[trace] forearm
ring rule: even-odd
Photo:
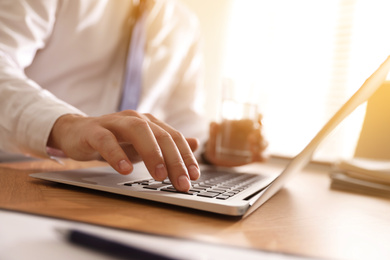
[[[0,122],[0,149],[7,151],[26,153],[35,156],[42,157],[46,157],[46,146],[51,129],[57,119],[64,114],[82,114],[82,112],[67,104],[61,101],[48,92],[42,89],[29,79],[8,75],[6,75],[2,72],[0,75],[0,118],[3,118]],[[2,70],[0,65],[0,72],[5,70]]]

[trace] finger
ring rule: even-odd
[[[120,146],[117,140],[113,134],[108,130],[104,128],[99,128],[93,132],[88,135],[87,143],[103,157],[115,170],[121,174],[128,174],[132,172],[133,166]]]
[[[129,142],[133,144],[136,150],[143,159],[145,164],[153,178],[157,180],[163,180],[168,176],[168,172],[173,185],[178,191],[188,191],[191,185],[189,180],[188,173],[177,147],[169,133],[149,120],[146,116],[141,115],[134,111],[129,110],[121,112],[123,117],[120,117],[120,124],[113,124],[114,130],[116,132],[116,136],[120,136],[120,141],[125,142]],[[188,145],[184,139],[184,142]]]
[[[191,186],[189,174],[190,171],[197,170],[198,168],[195,169],[191,168],[196,166],[192,165],[188,167],[187,166],[184,161],[189,158],[181,153],[172,136],[166,131],[160,127],[153,123],[151,123],[150,126],[162,151],[169,175],[169,178],[176,189],[180,191],[187,192]],[[191,155],[192,153],[190,150],[189,152]]]
[[[120,142],[127,143],[131,143],[134,147],[137,152],[143,160],[149,172],[155,180],[164,180],[168,175],[167,168],[164,159],[163,154],[151,128],[149,124],[146,120],[136,117],[130,116],[125,117],[121,117],[120,123],[115,123],[111,125],[107,126],[118,138]]]
[[[185,138],[182,133],[173,128],[169,125],[157,119],[153,116],[149,114],[144,114],[148,119],[157,126],[165,130],[171,137],[181,156],[184,163],[187,168],[189,175],[192,180],[196,180],[200,177],[200,173],[199,166],[195,157],[189,144]]]
[[[188,144],[190,147],[190,148],[193,152],[197,150],[199,146],[199,140],[195,138],[186,138],[186,140]]]
[[[144,120],[143,114],[140,113],[134,110],[125,110],[115,113],[121,116],[132,117],[134,117],[143,118]]]

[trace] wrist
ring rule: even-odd
[[[76,120],[84,116],[80,115],[74,114],[66,114],[61,116],[55,121],[55,122],[51,130],[48,140],[47,145],[48,147],[56,149],[61,150],[62,144],[61,146],[61,141],[63,138],[64,134],[68,132]]]

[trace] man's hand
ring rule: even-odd
[[[229,160],[224,160],[219,158],[216,154],[216,145],[217,135],[221,126],[215,122],[210,122],[209,134],[209,138],[203,155],[207,161],[214,165],[228,167],[242,166],[242,165],[253,162],[261,162],[266,160],[265,151],[268,145],[268,143],[265,139],[262,132],[262,117],[260,114],[258,121],[260,127],[252,131],[248,138],[249,139],[250,147],[252,155],[251,161],[247,162],[240,162]]]
[[[198,148],[198,141],[193,138],[185,138],[181,133],[149,114],[140,114],[134,111],[128,110],[98,117],[85,117],[77,115],[64,115],[57,120],[53,127],[49,137],[48,146],[63,151],[67,157],[77,160],[87,160],[104,159],[117,171],[122,174],[128,174],[133,171],[133,163],[143,160],[148,170],[154,179],[162,181],[168,176],[176,190],[187,192],[190,187],[190,180],[197,180],[200,175],[199,166],[192,152]]]

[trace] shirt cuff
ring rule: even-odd
[[[73,114],[86,115],[76,108],[60,100],[53,101],[52,97],[49,99],[43,99],[30,105],[21,116],[17,130],[17,135],[20,139],[18,141],[23,153],[36,157],[46,158],[50,157],[47,151],[47,144],[49,136],[53,126],[58,118],[66,114]]]

